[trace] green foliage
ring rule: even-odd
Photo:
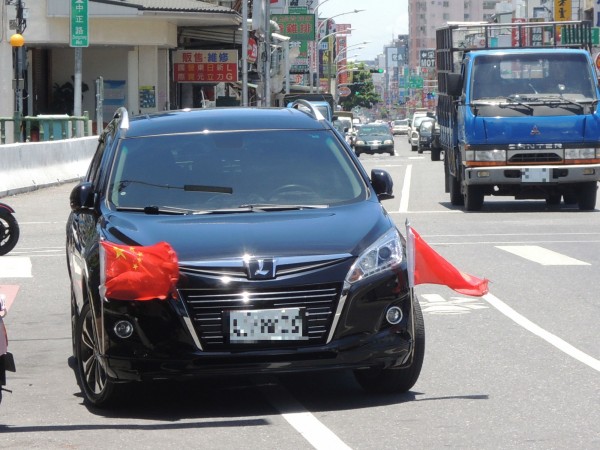
[[[356,107],[372,108],[376,104],[382,101],[375,89],[370,69],[361,63],[356,66],[357,70],[353,71],[353,77],[352,84],[348,86],[351,90],[351,94],[340,99],[340,104],[345,111],[349,111]]]

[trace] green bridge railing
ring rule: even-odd
[[[92,132],[87,111],[85,111],[83,116],[53,115],[23,116],[16,114],[12,117],[0,117],[0,144],[6,144],[6,123],[14,123],[13,132],[14,142],[50,141],[54,140],[67,139],[73,137],[80,137],[78,134],[78,128],[82,129],[82,136],[90,136]]]

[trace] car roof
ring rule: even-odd
[[[273,130],[300,129],[309,130],[319,129],[323,130],[329,127],[301,111],[290,108],[218,107],[216,108],[190,109],[167,111],[145,115],[131,117],[126,134],[126,138],[156,135],[201,132]]]

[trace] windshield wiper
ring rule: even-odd
[[[560,95],[561,96],[541,96],[537,98],[540,101],[545,104],[548,104],[554,106],[558,106],[568,104],[576,106],[582,109],[585,107],[580,103]]]
[[[167,214],[168,215],[182,215],[191,214],[193,210],[168,206],[147,205],[149,206],[131,207],[116,207],[116,210],[119,211],[142,212],[149,215]]]
[[[506,97],[499,97],[501,98],[509,102],[510,103],[500,103],[499,106],[501,107],[505,107],[517,105],[523,107],[527,109],[531,112],[533,112],[534,108],[527,104],[522,102],[519,97],[513,96],[508,96]],[[527,100],[529,99],[524,99]]]

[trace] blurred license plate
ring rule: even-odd
[[[229,311],[229,340],[233,343],[254,343],[264,341],[285,341],[304,340],[309,339],[305,332],[305,308],[287,308],[285,309],[251,310]]]
[[[550,182],[550,169],[546,168],[526,168],[521,170],[521,176],[522,182],[541,183]]]

